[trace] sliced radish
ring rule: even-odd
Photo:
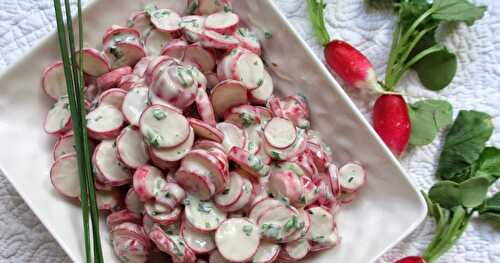
[[[248,101],[247,91],[245,87],[242,82],[230,80],[226,80],[218,84],[212,91],[210,97],[214,111],[217,117],[222,117],[225,111],[231,107],[247,103]]]
[[[150,243],[148,238],[145,233],[143,228],[140,225],[133,222],[125,222],[111,226],[110,235],[112,239],[117,237],[120,236],[126,236],[136,238],[140,240],[148,247],[150,247]]]
[[[311,251],[315,252],[333,248],[334,247],[340,243],[341,239],[336,229],[336,227],[331,233],[330,235],[324,238],[320,238],[315,241],[308,241],[311,245]]]
[[[240,218],[232,218],[225,221],[221,225],[217,230],[215,234],[215,240],[218,250],[225,259],[234,262],[243,262],[249,260],[255,255],[260,243],[260,237],[259,230],[256,224],[246,219]]]
[[[233,161],[237,164],[243,169],[252,175],[256,177],[262,177],[266,176],[269,172],[270,167],[262,162],[263,161],[254,155],[251,154],[247,151],[241,148],[234,146],[236,147],[232,147],[228,154],[229,159]]]
[[[210,254],[209,259],[209,263],[228,263],[231,261],[226,260],[220,253],[218,250],[215,250]]]
[[[235,172],[231,172],[230,175],[230,179],[229,183],[222,193],[220,193],[214,197],[214,200],[217,205],[223,208],[230,206],[234,204],[238,201],[241,196],[243,192],[243,180],[241,176],[237,173]]]
[[[185,209],[184,211],[187,222],[192,226],[199,231],[207,232],[214,231],[219,228],[220,224],[227,218],[227,214],[219,209],[217,207],[213,202],[209,201],[203,201],[189,194],[184,201]]]
[[[334,219],[331,213],[330,213],[325,209],[321,207],[314,207],[307,209],[308,214],[309,213],[311,221],[311,227],[309,232],[307,236],[307,239],[312,242],[322,244],[326,243],[330,243],[329,238],[334,230],[335,224]]]
[[[153,166],[148,165],[144,165],[136,170],[133,176],[133,187],[135,191],[141,200],[145,202],[150,200],[156,197],[164,186],[166,182],[161,171],[157,168]]]
[[[318,187],[314,184],[312,180],[307,177],[303,176],[305,177],[301,177],[301,179],[303,187],[303,194],[300,196],[299,201],[294,204],[297,207],[304,207],[312,204],[318,200],[319,196],[319,191]]]
[[[215,126],[216,124],[215,115],[214,110],[205,89],[198,89],[197,91],[197,95],[195,100],[198,113],[200,116],[201,120],[211,126]]]
[[[264,130],[264,135],[267,142],[272,146],[276,148],[283,149],[288,147],[294,143],[297,137],[297,132],[293,122],[286,119],[280,118],[275,117],[268,122]]]
[[[129,168],[136,169],[145,164],[149,161],[149,156],[147,150],[146,144],[144,143],[143,136],[137,128],[127,127],[122,130],[120,134],[116,140],[117,149],[120,160]]]
[[[246,88],[250,90],[256,89],[262,86],[264,81],[264,67],[262,59],[257,55],[248,51],[241,54],[238,58],[234,60],[231,66],[231,78],[237,80],[241,81]]]
[[[310,118],[309,107],[306,100],[304,96],[298,95],[289,96],[281,100],[281,105],[282,117],[291,120],[297,127],[307,129],[310,127],[310,123],[309,118]]]
[[[195,144],[195,149],[200,149],[209,150],[214,148],[220,150],[224,152],[224,149],[222,145],[216,142],[208,140],[197,140]]]
[[[192,15],[193,16],[186,16],[182,17],[182,22],[181,20],[180,27],[182,28],[184,36],[188,41],[193,42],[197,42],[201,40],[201,35],[203,34],[205,21],[205,17]]]
[[[124,209],[119,211],[114,212],[107,216],[106,221],[107,225],[111,227],[127,222],[135,223],[139,224],[140,223],[142,219],[139,215],[128,210]]]
[[[366,178],[366,174],[363,167],[359,163],[353,162],[349,162],[341,167],[339,170],[339,174],[338,179],[342,190],[348,193],[357,191],[365,184]]]
[[[199,44],[195,43],[190,45],[186,49],[185,54],[183,60],[186,63],[191,64],[199,68],[200,71],[205,72],[211,72],[216,64],[214,56],[211,52],[204,48]]]
[[[45,94],[55,100],[59,100],[60,97],[67,95],[66,83],[65,80],[64,69],[62,61],[58,61],[46,67],[42,74],[42,89],[44,90]]]
[[[183,240],[181,236],[177,235],[171,235],[166,233],[161,229],[156,228],[152,230],[149,234],[149,238],[154,242],[156,246],[159,250],[168,254],[172,257],[174,262],[187,262],[185,263],[195,262],[196,258],[194,252],[185,245]]]
[[[111,69],[115,69],[126,66],[132,66],[136,64],[142,57],[146,56],[143,46],[138,43],[122,42],[116,40],[111,44],[105,45],[104,51],[107,56],[110,60]]]
[[[242,209],[247,205],[250,203],[253,191],[253,186],[250,180],[246,178],[242,178],[243,182],[242,191],[240,196],[236,202],[224,208],[225,211],[229,212],[233,212],[238,211]]]
[[[259,115],[262,127],[264,127],[267,123],[269,121],[273,118],[273,114],[270,109],[260,106],[256,106],[255,108]]]
[[[185,40],[181,39],[175,39],[166,44],[162,49],[161,54],[163,56],[167,56],[178,59],[179,60],[183,60],[186,48],[188,47],[188,43]]]
[[[172,10],[168,9],[159,9],[152,11],[150,14],[150,18],[151,22],[156,28],[157,29],[164,32],[174,32],[179,30],[180,29],[179,25],[182,20],[178,13]]]
[[[167,226],[176,223],[179,219],[181,215],[182,211],[179,207],[174,208],[173,211],[170,207],[154,202],[155,203],[150,202],[146,202],[145,207],[146,214],[156,223]]]
[[[74,136],[72,132],[68,132],[57,139],[53,149],[53,157],[54,161],[58,159],[60,157],[64,155],[69,154],[76,153],[76,147],[74,141]]]
[[[224,135],[224,139],[222,143],[225,152],[228,152],[234,147],[244,148],[246,141],[246,136],[243,130],[242,130],[237,126],[231,123],[223,122],[216,124],[217,129],[219,129]]]
[[[123,114],[129,123],[134,126],[138,126],[141,115],[148,105],[148,93],[149,89],[147,88],[136,87],[129,91],[125,97],[122,106],[122,110]]]
[[[259,246],[254,256],[252,257],[251,262],[254,263],[270,263],[275,261],[281,249],[280,245],[268,241],[262,240],[264,241],[261,241]]]
[[[256,124],[260,124],[260,118],[259,114],[254,106],[246,104],[241,104],[243,105],[235,106],[227,110],[224,114],[224,118],[225,122],[229,122],[235,124],[241,128],[246,128]]]
[[[172,35],[170,33],[154,29],[149,32],[149,33],[145,39],[145,43],[144,43],[146,55],[149,56],[156,56],[160,55],[160,54],[169,41],[173,39]]]
[[[239,22],[239,16],[234,13],[230,12],[219,12],[207,16],[204,25],[206,29],[210,30],[226,35],[230,35],[235,32]]]
[[[216,72],[217,76],[217,78],[221,81],[229,79],[231,79],[231,64],[232,66],[234,60],[240,55],[240,53],[245,51],[245,49],[239,48],[235,48],[230,51],[227,55],[223,57],[221,61],[218,63]]]
[[[273,81],[269,73],[265,70],[264,71],[264,76],[262,85],[258,88],[250,91],[250,99],[252,103],[260,105],[266,105],[267,102],[271,97],[273,93],[274,89]]]
[[[195,134],[192,128],[190,128],[190,132],[187,140],[177,147],[165,149],[159,148],[153,148],[155,147],[150,148],[150,154],[152,155],[157,159],[168,162],[175,162],[181,160],[191,149],[193,145],[195,137]]]
[[[175,63],[174,59],[171,57],[162,55],[162,56],[157,57],[152,59],[146,68],[144,75],[145,79],[145,83],[149,86],[152,84],[153,78],[153,73],[158,70],[162,68],[160,67],[171,65],[169,64]]]
[[[204,122],[197,119],[191,118],[188,119],[188,120],[196,135],[202,138],[212,140],[219,143],[222,143],[224,139],[224,134],[215,127],[211,126]]]
[[[137,11],[131,15],[127,22],[127,26],[136,30],[140,33],[140,34],[143,39],[153,28],[148,14],[144,11]]]
[[[144,211],[144,203],[139,197],[135,191],[134,188],[130,188],[127,193],[125,197],[125,201],[126,208],[130,211],[139,215]]]
[[[188,170],[194,169],[201,172],[203,176],[208,177],[209,181],[215,186],[215,193],[222,192],[226,183],[228,175],[223,163],[221,163],[217,157],[205,150],[196,149],[190,151],[185,157],[182,162],[181,166]]]
[[[108,72],[109,72],[109,62],[105,56],[103,56],[101,52],[95,49],[91,48],[83,48],[83,69],[84,73],[94,77],[98,77]],[[80,50],[77,54],[77,64],[79,64],[79,58]]]
[[[48,112],[46,118],[44,122],[44,129],[46,133],[54,135],[58,135],[63,134],[71,129],[71,115],[69,101],[67,97],[63,97],[57,101],[54,105]]]
[[[181,235],[184,240],[189,248],[198,254],[205,254],[213,251],[216,247],[214,239],[211,233],[197,231],[196,229],[192,227],[188,224],[183,224],[181,227]]]
[[[132,69],[129,65],[124,67],[118,68],[102,75],[97,79],[97,86],[100,90],[104,90],[112,88],[117,87],[121,80],[123,76],[125,76],[132,73]]]
[[[86,117],[89,136],[97,140],[103,140],[116,138],[119,134],[124,122],[123,116],[119,109],[113,106],[109,105],[103,105],[98,107],[92,111],[88,113]]]
[[[264,150],[269,156],[275,160],[288,160],[298,155],[304,151],[306,147],[306,142],[305,133],[303,129],[297,129],[297,137],[293,144],[288,147],[283,149],[279,149],[272,146],[266,141],[264,143]]]
[[[298,212],[293,206],[278,206],[272,207],[268,210],[262,213],[260,217],[257,219],[257,223],[259,226],[263,237],[269,240],[278,242],[282,242],[294,234],[302,228],[299,218]]]
[[[123,27],[114,25],[110,26],[105,32],[102,43],[105,47],[108,44],[114,44],[115,42],[122,43],[120,42],[135,43],[140,43],[140,32],[132,28]]]
[[[146,70],[149,64],[153,59],[152,57],[147,56],[142,58],[138,62],[134,67],[133,72],[134,74],[141,78],[144,78]]]
[[[328,172],[326,175],[328,179],[329,183],[330,186],[332,190],[332,194],[336,197],[338,197],[341,193],[342,188],[340,183],[339,176],[339,171],[338,167],[333,164],[330,163],[328,166]]]
[[[70,154],[62,157],[56,160],[52,166],[50,172],[50,178],[53,185],[56,190],[60,193],[68,197],[72,198],[76,198],[80,196],[80,184],[78,170],[78,160],[76,154]]]
[[[139,125],[141,132],[146,139],[148,143],[156,148],[170,148],[178,146],[185,142],[189,136],[190,129],[189,128],[189,123],[185,117],[177,112],[168,107],[161,105],[153,105],[146,109],[142,114],[139,123]]]
[[[172,10],[180,14],[184,14],[188,8],[188,0],[165,1],[163,1],[165,0],[152,0],[147,2],[150,3],[156,7],[159,8]]]
[[[115,142],[113,141],[107,140],[101,142],[96,148],[93,155],[93,164],[96,171],[96,175],[103,183],[108,184],[112,186],[118,186],[123,185],[129,183],[131,179],[131,175],[129,169],[119,160]]]
[[[261,46],[259,41],[257,35],[248,29],[248,28],[241,27],[236,30],[236,31],[233,36],[240,41],[240,46],[251,51],[256,54],[256,55],[261,56]]]
[[[258,125],[254,125],[249,127],[244,130],[245,133],[247,138],[246,143],[244,149],[250,153],[253,154],[257,154],[261,148],[262,141],[260,128]]]
[[[122,108],[123,101],[127,93],[125,90],[116,88],[115,88],[104,91],[99,97],[98,100],[99,105],[111,105],[118,109],[119,110],[123,109]]]
[[[152,75],[152,81],[150,87],[153,93],[171,105],[182,110],[185,109],[194,103],[198,87],[198,78],[196,78],[195,73],[191,67],[182,65],[176,62],[172,62],[167,60],[156,67]]]
[[[261,200],[256,202],[252,207],[248,216],[249,218],[255,222],[261,217],[263,213],[264,213],[270,209],[279,206],[284,206],[285,204],[275,199],[268,197],[266,198],[261,199]]]
[[[293,242],[305,238],[309,232],[311,228],[311,220],[310,215],[306,210],[302,209],[301,209],[297,211],[299,216],[297,222],[296,227],[298,231],[292,235],[289,236],[283,240],[284,243]]]
[[[112,238],[111,243],[114,252],[121,262],[128,262],[143,263],[147,261],[149,253],[147,245],[140,239],[124,235],[125,236],[116,236]]]
[[[205,30],[202,35],[202,39],[201,44],[205,47],[218,49],[229,50],[236,48],[239,44],[239,40],[234,37],[230,35],[224,35],[214,31],[209,30]]]
[[[198,4],[197,13],[201,14],[202,15],[209,15],[218,12],[226,10],[231,10],[231,5],[229,0],[198,0]]]
[[[320,145],[313,143],[308,141],[306,144],[306,151],[307,151],[317,169],[322,172],[327,170],[328,163],[330,163],[330,159],[328,154],[323,149]]]
[[[291,262],[300,260],[304,258],[309,252],[311,248],[309,243],[306,239],[302,239],[300,240],[294,241],[286,244],[283,247],[278,258],[286,262]]]
[[[185,198],[186,194],[183,188],[178,185],[179,184],[169,182],[164,185],[162,189],[161,188],[155,199],[156,202],[169,207],[173,210],[178,204],[182,203]]]
[[[108,191],[104,191],[100,190],[102,191],[96,191],[96,200],[98,209],[103,210],[111,210],[115,209],[119,205],[122,200],[122,197],[120,192],[116,190]]]
[[[205,170],[200,169],[188,168],[181,167],[175,174],[175,179],[186,191],[195,195],[199,198],[203,200],[208,200],[214,195],[215,191],[215,186],[213,183],[205,173],[204,174]]]
[[[300,197],[303,195],[304,191],[303,187],[302,182],[299,176],[292,171],[288,170],[281,170],[272,172],[269,179],[269,189],[273,195],[277,198],[286,198],[290,203],[294,203],[299,201]]]

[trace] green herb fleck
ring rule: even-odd
[[[227,195],[230,191],[231,190],[227,188],[223,190],[225,191],[222,192],[222,195]]]
[[[136,24],[135,23],[132,19],[128,19],[127,22],[127,27],[131,28],[132,27]]]
[[[272,158],[276,160],[281,160],[281,157],[279,153],[275,151],[271,151],[270,153]]]
[[[257,87],[261,87],[263,84],[263,79],[259,79],[257,83]]]
[[[306,204],[307,203],[306,196],[304,195],[302,195],[299,200],[301,204]]]
[[[224,12],[229,13],[227,12],[232,12],[232,8],[231,10],[230,6],[226,5],[224,5]]]
[[[198,211],[199,211],[203,213],[208,214],[212,211],[212,207],[213,208],[211,203],[203,201],[200,201],[198,205]]]
[[[241,120],[244,127],[248,127],[255,123],[255,117],[250,114],[245,112],[241,112],[239,115],[239,117]]]
[[[253,230],[253,227],[249,225],[244,225],[242,229],[246,236],[250,236]]]
[[[294,215],[294,216],[287,221],[284,226],[284,230],[285,232],[289,232],[291,229],[295,228],[298,220],[297,216]]]
[[[119,50],[117,47],[113,46],[112,46],[110,47],[109,48],[109,53],[112,53],[110,54],[116,58],[114,59],[118,59],[117,60],[123,57],[124,55],[123,51]]]
[[[264,33],[265,39],[269,39],[272,38],[273,34],[272,32],[267,31]]]
[[[154,118],[157,120],[162,120],[166,118],[167,116],[165,112],[163,110],[159,109],[153,109],[152,113]]]

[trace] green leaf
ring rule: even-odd
[[[429,199],[436,203],[442,207],[447,208],[452,208],[461,205],[461,194],[459,184],[451,181],[442,181],[435,184],[429,191]]]
[[[325,25],[324,13],[326,6],[323,0],[308,0],[308,11],[309,15],[315,34],[319,40],[322,45],[325,46],[330,42],[330,37]]]
[[[399,12],[400,22],[404,31],[409,28],[414,21],[416,20],[429,9],[432,7],[426,0],[414,0],[412,1],[404,1],[399,4]],[[418,26],[421,28],[425,27],[425,23]]]
[[[485,200],[487,196],[487,192],[490,185],[490,180],[486,177],[481,176],[477,177],[473,177],[461,183],[459,187],[460,191],[460,197],[462,205],[469,208],[474,208],[480,206]]]
[[[500,212],[488,212],[480,214],[480,217],[487,220],[491,220],[496,222],[500,222]]]
[[[500,192],[497,192],[495,195],[487,199],[483,205],[479,210],[480,213],[493,212],[500,213]]]
[[[410,144],[415,145],[425,145],[431,143],[439,130],[448,126],[452,123],[452,108],[451,104],[443,100],[423,100],[409,105],[409,113],[411,120],[412,128],[410,140]]]
[[[476,174],[477,176],[481,175],[485,176],[489,176],[493,178],[493,180],[500,178],[500,149],[493,147],[486,147],[481,154],[476,164]]]
[[[473,175],[474,169],[473,164],[480,156],[485,147],[485,143],[491,136],[493,129],[491,118],[488,114],[476,111],[460,111],[453,125],[448,133],[441,153],[436,175],[439,179],[449,180],[459,182],[465,181]]]
[[[445,49],[444,50],[427,55],[411,67],[416,71],[421,82],[427,89],[432,90],[440,90],[446,87],[453,79],[455,75],[457,68],[457,60],[456,55]]]
[[[432,14],[432,18],[444,21],[464,22],[469,26],[473,24],[478,19],[482,18],[487,8],[484,6],[476,6],[472,3],[467,0],[433,0],[433,7],[436,11]]]

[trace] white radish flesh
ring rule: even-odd
[[[180,29],[179,24],[181,22],[181,18],[178,13],[172,10],[166,9],[158,9],[153,11],[150,15],[151,22],[156,28],[158,30],[165,32],[174,32],[179,30]]]
[[[215,233],[215,240],[219,251],[224,258],[230,261],[237,262],[243,262],[251,259],[258,249],[260,242],[260,236],[258,227],[252,222],[248,220],[240,218],[231,218],[222,223]]]
[[[234,146],[236,147],[232,147],[228,154],[229,159],[233,161],[237,164],[243,169],[255,177],[265,177],[269,173],[270,167],[264,163],[261,159],[256,156],[251,154],[247,151],[241,148]]]
[[[138,126],[141,115],[143,111],[147,108],[148,104],[148,94],[149,88],[143,88],[137,87],[129,91],[125,97],[122,106],[122,110],[123,114],[129,123],[134,126]]]
[[[76,154],[70,154],[72,155],[67,155],[60,158],[52,165],[50,172],[50,178],[52,183],[57,191],[66,196],[72,198],[76,198],[80,196],[80,187],[78,171],[78,162]]]
[[[184,13],[188,8],[188,0],[164,1],[166,0],[152,0],[147,2],[153,5],[158,8],[165,9],[169,9],[174,11],[178,13],[179,14],[184,14]]]
[[[271,173],[269,180],[269,189],[273,194],[276,198],[283,197],[287,199],[291,203],[297,203],[304,192],[302,183],[300,177],[293,172],[288,170],[283,171],[279,171]]]
[[[144,77],[147,67],[149,64],[153,59],[152,57],[147,56],[140,59],[138,63],[134,66],[133,73],[139,77],[141,78],[145,78]]]
[[[116,140],[117,149],[120,160],[126,165],[130,168],[136,169],[145,164],[149,161],[149,156],[147,150],[146,144],[144,143],[143,136],[137,128],[129,127],[125,127],[122,131]]]
[[[214,31],[208,30],[206,30],[203,32],[201,44],[205,47],[218,49],[229,50],[236,48],[239,44],[239,40],[234,37],[230,35],[225,35]]]
[[[192,118],[188,118],[189,122],[195,133],[198,137],[214,141],[220,143],[222,143],[224,139],[224,134],[215,127],[211,126],[208,124],[204,122],[197,119]]]
[[[225,10],[230,10],[231,8],[230,1],[228,0],[198,0],[198,4],[197,13],[199,13],[202,15],[208,15]]]
[[[238,201],[241,196],[243,192],[243,180],[241,176],[237,173],[235,172],[231,172],[230,175],[230,180],[229,184],[225,190],[221,193],[215,196],[214,199],[215,203],[220,206],[224,208],[230,206],[234,204]]]
[[[190,131],[187,119],[182,115],[168,107],[161,105],[153,105],[145,110],[142,114],[139,123],[139,125],[141,132],[149,144],[157,148],[169,148],[181,145],[189,136]]]
[[[127,26],[136,30],[140,33],[141,37],[144,38],[153,28],[150,21],[149,16],[146,11],[140,11],[133,13],[127,22]]]
[[[218,250],[216,250],[212,252],[209,257],[209,263],[230,263],[230,261],[226,260],[220,253]]]
[[[309,233],[307,235],[307,239],[317,243],[321,243],[328,242],[328,238],[334,229],[335,225],[333,215],[325,209],[321,207],[313,207],[306,210],[309,213],[311,221],[311,225]]]
[[[202,232],[198,231],[192,227],[189,226],[189,224],[183,224],[181,228],[181,235],[186,243],[187,246],[196,253],[200,254],[204,254],[213,251],[216,247],[214,239],[211,233]]]
[[[233,147],[237,147],[242,148],[245,146],[246,138],[244,131],[235,125],[231,123],[223,122],[216,124],[217,129],[219,129],[224,135],[224,139],[222,143],[222,144],[224,148],[225,152],[229,152]]]
[[[220,83],[212,90],[210,97],[214,111],[217,117],[222,117],[225,111],[231,107],[247,103],[248,101],[247,91],[241,82],[237,81],[228,80]]]
[[[116,138],[119,134],[124,122],[124,118],[120,110],[113,106],[109,105],[102,105],[87,114],[86,118],[87,120],[87,126],[89,133],[89,137],[99,140],[103,140]]]
[[[67,95],[66,83],[65,80],[64,69],[62,61],[58,61],[45,68],[44,72],[42,74],[42,89],[44,90],[45,94],[55,100],[59,100],[60,97]]]
[[[205,17],[199,16],[184,16],[180,25],[183,31],[184,35],[184,36],[188,41],[192,42],[196,42],[200,41],[201,37],[202,33],[203,35],[205,21]]]
[[[248,216],[249,218],[250,219],[256,222],[262,215],[264,213],[270,209],[279,206],[283,206],[285,205],[281,202],[277,200],[272,198],[266,197],[261,200],[256,202],[252,207]]]
[[[216,125],[216,122],[214,110],[205,89],[200,88],[197,91],[196,99],[195,99],[197,111],[200,116],[201,120],[209,125],[214,126]]]
[[[188,43],[185,40],[181,39],[175,39],[171,41],[166,45],[165,45],[161,53],[162,56],[166,56],[180,60],[183,60],[186,48],[188,47]]]
[[[102,191],[96,191],[96,202],[99,210],[112,210],[118,206],[122,199],[121,193],[116,190],[108,191],[104,191],[100,190]]]
[[[84,48],[83,51],[83,66],[82,68],[85,74],[87,74],[91,76],[98,77],[108,72],[109,72],[109,62],[105,56],[103,56],[101,52],[95,49],[91,48]],[[79,58],[80,50],[77,54],[77,63],[79,66]]]
[[[169,41],[173,39],[173,38],[170,33],[165,32],[158,30],[154,29],[150,31],[145,40],[145,51],[147,56],[159,56],[163,49],[168,43]]]
[[[252,258],[251,262],[254,263],[269,263],[275,261],[281,249],[280,245],[268,241],[262,240],[264,241],[261,241],[259,246],[255,254]]]
[[[203,201],[189,194],[184,201],[185,209],[184,213],[187,221],[191,226],[200,231],[206,232],[213,231],[219,228],[220,224],[227,218],[227,214],[219,209],[213,202],[209,201]]]
[[[294,125],[291,121],[281,118],[277,118],[275,117],[268,122],[264,130],[265,138],[270,145],[274,147],[282,149],[288,147],[294,143],[297,137],[297,133],[296,129]]]
[[[134,213],[138,214],[140,215],[144,210],[144,203],[139,197],[135,191],[134,188],[130,188],[127,193],[124,201],[127,209]]]
[[[115,69],[126,66],[132,66],[136,64],[142,57],[146,56],[143,46],[138,43],[120,42],[115,43],[109,46],[105,46],[105,52],[107,56],[110,60],[111,69]]]
[[[208,200],[214,195],[215,191],[215,186],[208,176],[204,175],[206,170],[189,168],[180,168],[175,174],[175,178],[178,183],[188,192],[203,200]]]
[[[295,241],[285,244],[278,258],[282,259],[287,262],[296,261],[303,259],[309,252],[311,248],[308,241],[304,239],[299,240]]]
[[[366,174],[363,167],[359,163],[351,162],[346,164],[339,169],[339,174],[338,178],[342,191],[349,193],[354,192],[358,190],[365,184],[366,178]]]
[[[128,66],[124,66],[113,70],[100,76],[97,80],[96,84],[99,89],[104,90],[112,88],[117,87],[121,80],[123,76],[125,76],[132,73],[132,68]]]
[[[140,199],[145,202],[151,200],[157,196],[166,183],[162,173],[159,169],[153,166],[148,165],[144,165],[136,170],[133,176],[133,186],[134,190]]]
[[[205,72],[211,72],[215,66],[216,62],[213,54],[198,44],[190,44],[186,49],[183,60],[186,63],[191,64],[199,68],[200,71]]]
[[[113,88],[103,92],[99,97],[98,99],[99,105],[110,105],[115,107],[116,109],[121,110],[122,108],[123,101],[127,93],[126,91],[120,88]]]
[[[192,128],[190,128],[190,132],[187,140],[177,147],[164,149],[160,148],[151,147],[150,150],[151,155],[160,160],[168,162],[175,162],[181,160],[191,149],[193,145],[195,138],[195,134]]]
[[[262,85],[258,88],[250,91],[251,99],[250,99],[252,103],[260,105],[266,105],[267,102],[271,97],[274,91],[274,86],[273,81],[269,73],[265,70],[264,71],[264,76]]]
[[[168,182],[160,190],[157,195],[155,199],[156,202],[169,207],[173,210],[178,204],[182,203],[185,198],[186,194],[183,188],[178,185],[179,184]]]
[[[185,263],[195,262],[196,258],[194,253],[190,248],[186,247],[182,239],[179,235],[170,235],[166,234],[163,230],[157,228],[152,230],[149,234],[149,238],[154,242],[159,250],[168,254],[172,257],[174,262],[187,262]]]
[[[229,35],[233,34],[236,30],[237,26],[239,22],[239,16],[231,12],[219,12],[210,15],[206,17],[205,24],[205,29],[214,31],[225,35]]]
[[[256,89],[262,86],[264,81],[264,67],[262,59],[257,55],[251,52],[247,51],[240,55],[233,63],[231,67],[232,79],[238,80],[242,82],[247,89],[251,90]]]
[[[54,146],[53,153],[53,157],[54,161],[58,159],[60,157],[64,155],[69,154],[76,153],[76,147],[74,141],[74,137],[72,132],[68,132],[70,133],[65,134],[58,138]]]
[[[56,135],[63,134],[71,129],[71,115],[69,103],[68,99],[66,97],[62,97],[59,101],[54,104],[54,105],[49,111],[44,122],[44,129],[48,134],[52,134]]]
[[[113,227],[117,225],[119,225],[126,222],[130,222],[140,224],[140,223],[142,219],[139,214],[134,213],[126,209],[125,209],[118,211],[114,212],[107,216],[106,221],[106,222],[109,227]]]
[[[257,220],[257,224],[259,225],[262,235],[267,239],[272,241],[281,242],[292,235],[296,233],[300,228],[299,217],[297,210],[291,206],[277,206],[269,209],[261,214],[261,215]]]
[[[260,124],[260,118],[259,114],[254,106],[246,104],[241,105],[237,106],[231,108],[225,112],[224,117],[225,122],[229,122],[234,124],[241,128],[247,128],[251,126]]]
[[[224,208],[225,211],[229,212],[233,212],[238,211],[242,209],[247,205],[248,205],[251,200],[252,195],[253,191],[253,186],[249,179],[245,178],[243,178],[243,182],[242,191],[240,196],[237,201],[233,204]]]
[[[305,131],[299,128],[297,132],[297,137],[293,144],[286,148],[282,149],[277,148],[272,146],[266,141],[264,143],[264,149],[268,156],[275,160],[281,161],[290,159],[304,152],[306,145]]]
[[[156,203],[147,202],[145,205],[145,211],[148,216],[156,223],[167,226],[176,223],[179,219],[181,215],[182,211],[179,207],[172,209],[170,207],[154,202]]]
[[[96,176],[104,183],[108,184],[112,186],[118,186],[126,184],[131,180],[131,176],[130,172],[126,166],[119,160],[115,142],[113,141],[107,140],[101,142],[96,148],[93,155],[93,164],[96,171]]]
[[[219,159],[206,150],[196,149],[191,151],[190,151],[182,161],[181,167],[182,167],[188,170],[193,170],[200,171],[202,175],[208,178],[211,183],[215,186],[215,194],[223,191],[228,176],[224,166],[219,160]]]
[[[239,40],[240,44],[241,47],[249,50],[256,54],[256,55],[261,56],[261,46],[256,34],[249,30],[248,28],[241,27],[236,30],[236,31],[234,35],[235,38]]]

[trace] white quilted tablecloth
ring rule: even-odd
[[[470,28],[459,25],[453,33],[442,38],[450,49],[457,51],[459,62],[458,73],[451,86],[439,93],[423,90],[414,74],[410,74],[400,85],[413,100],[417,98],[445,98],[452,103],[455,109],[475,109],[487,112],[493,116],[497,129],[490,144],[500,147],[500,33],[500,1],[484,0],[479,2],[489,5],[487,16]],[[62,250],[4,177],[0,174],[0,262],[66,262],[70,261]],[[346,40],[363,51],[375,65],[378,73],[383,74],[390,43],[390,37],[394,24],[394,17],[390,11],[383,13],[368,9],[362,0],[329,0],[327,13],[329,29],[332,36]],[[41,38],[55,28],[51,0],[0,0],[0,70],[12,64]],[[475,219],[458,244],[451,251],[441,258],[440,262],[500,262],[500,229]],[[419,187],[427,189],[434,183],[433,174],[436,165],[439,145],[443,142],[439,138],[434,144],[417,149],[413,149],[402,159],[402,163]],[[308,19],[304,0],[275,0],[282,11],[320,57],[322,55],[321,48],[314,39]],[[402,243],[383,256],[380,262],[392,262],[401,255],[419,254],[433,235],[433,223],[428,219],[424,224]],[[369,116],[369,103],[362,100],[356,93],[350,92],[355,101],[366,115]]]

